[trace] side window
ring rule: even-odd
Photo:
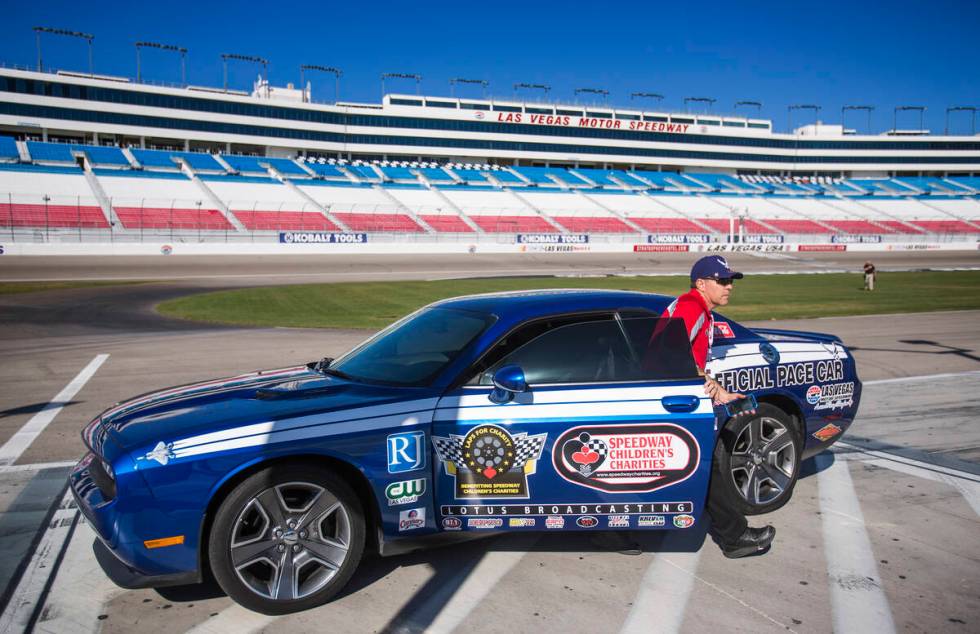
[[[601,320],[565,324],[552,328],[511,351],[481,375],[480,384],[489,385],[494,370],[505,365],[515,364],[521,367],[529,384],[578,383],[605,382],[623,380],[634,372],[631,368],[630,353],[622,331],[611,316]]]
[[[596,315],[533,322],[501,341],[476,370],[468,384],[473,385],[491,385],[494,372],[502,366],[514,364],[522,367],[528,384],[591,383],[689,379],[699,376],[683,320],[659,318],[646,314],[626,315]]]

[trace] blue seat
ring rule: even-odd
[[[19,159],[19,154],[16,145],[16,140],[12,137],[0,136],[0,159]]]
[[[27,149],[33,161],[44,161],[70,163],[74,163],[75,159],[71,153],[71,148],[70,144],[41,142],[33,141],[27,141]]]

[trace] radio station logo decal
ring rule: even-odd
[[[661,515],[642,515],[637,518],[637,525],[641,527],[664,527],[666,522],[665,516]]]
[[[481,425],[468,432],[465,436],[433,437],[433,446],[438,459],[444,463],[446,473],[455,479],[455,497],[461,499],[504,498],[529,498],[527,476],[535,473],[537,461],[542,454],[547,434],[529,435],[525,433],[511,434],[505,429],[492,425]]]
[[[545,525],[546,529],[563,529],[565,524],[565,520],[563,516],[548,516],[545,520]]]
[[[467,527],[477,529],[493,529],[503,527],[503,520],[500,518],[469,518],[467,521]]]
[[[576,519],[576,525],[582,528],[593,528],[599,525],[599,521],[596,517],[592,516],[583,516]]]
[[[607,526],[610,528],[628,528],[630,525],[630,515],[609,515],[607,518]]]
[[[508,518],[508,526],[512,528],[526,528],[535,527],[536,523],[536,518]]]
[[[685,514],[681,515],[678,515],[673,518],[673,522],[675,527],[685,529],[683,528],[688,528],[694,525],[695,521],[694,517],[690,515]]]
[[[670,424],[643,424],[637,425],[585,426],[570,429],[557,439],[552,457],[554,467],[561,477],[580,486],[613,493],[628,493],[651,492],[685,480],[694,472],[699,463],[700,450],[695,438],[683,428]]]
[[[426,483],[426,479],[417,479],[413,480],[395,482],[387,486],[385,490],[386,497],[390,506],[414,503],[425,493]]]
[[[729,323],[722,321],[715,321],[713,333],[714,337],[719,338],[735,338],[735,335]]]
[[[457,517],[447,517],[442,519],[442,527],[446,530],[461,530],[462,526],[462,520]]]

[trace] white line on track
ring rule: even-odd
[[[624,634],[671,634],[679,631],[685,615],[687,602],[695,581],[694,572],[697,568],[703,546],[696,552],[657,553],[641,581],[631,609],[620,631]],[[679,540],[678,536],[672,531],[663,537],[662,545],[667,551],[671,544]]]
[[[108,354],[99,354],[63,389],[41,410],[37,413],[0,448],[0,468],[13,464],[37,437],[60,412],[65,404],[69,402],[75,395],[95,373],[110,355]]]
[[[941,474],[968,482],[980,484],[980,476],[961,470],[914,459],[897,454],[884,451],[870,449],[858,446],[849,442],[840,441],[836,444],[841,448],[858,453],[854,454],[835,452],[836,458],[840,458],[856,460],[865,460],[864,456],[881,460],[882,466],[890,467],[894,464],[915,468],[922,472]],[[931,475],[923,474],[919,477],[934,479]]]
[[[967,371],[958,373],[946,373],[930,375],[923,375],[872,380],[863,382],[863,385],[872,385],[909,382],[918,381],[924,381],[947,378],[980,375],[980,371]]]
[[[0,467],[0,474],[18,472],[27,472],[38,471],[46,469],[53,469],[73,467],[78,461],[60,461],[62,462],[36,463],[17,465],[11,465]]]
[[[69,490],[65,494],[53,515],[24,572],[4,612],[0,617],[0,631],[6,634],[24,632],[27,628],[52,574],[56,572],[54,567],[80,515]]]
[[[825,453],[817,456],[819,494],[825,551],[835,634],[875,632],[879,634],[889,634],[895,631],[891,610],[882,586],[870,540],[867,534],[862,512],[851,477],[847,460],[835,460],[830,454]]]

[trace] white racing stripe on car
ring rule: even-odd
[[[420,418],[423,413],[435,407],[438,399],[433,398],[376,406],[372,406],[304,416],[276,421],[268,421],[185,438],[174,442],[173,447],[174,451],[188,447],[254,435],[286,432],[293,429],[359,420],[370,426],[370,419],[391,415],[418,414]],[[325,435],[322,430],[314,435]],[[376,429],[375,425],[363,429]],[[335,435],[334,431],[328,435]]]
[[[868,632],[887,634],[895,631],[891,610],[882,586],[875,558],[865,526],[863,515],[852,481],[847,460],[836,460],[829,452],[816,456],[823,537],[833,615],[834,631],[839,634],[846,633],[864,634]]]
[[[68,403],[82,388],[108,358],[110,354],[99,354],[68,383],[42,410],[37,413],[14,434],[0,449],[0,466],[12,465],[54,419],[61,411],[64,405]]]
[[[192,446],[173,451],[174,458],[180,458],[213,453],[235,449],[293,441],[303,439],[322,438],[344,434],[378,430],[400,427],[416,426],[430,422],[429,411],[423,414],[407,416],[401,414],[393,416],[359,420],[343,423],[336,423],[328,425],[317,425],[298,429],[294,428],[281,431],[274,429],[268,432],[201,445]]]
[[[623,401],[655,401],[667,396],[688,393],[704,398],[705,394],[701,385],[695,386],[675,385],[654,386],[642,385],[610,388],[580,389],[571,388],[534,390],[528,394],[535,405]],[[466,394],[446,397],[439,401],[439,407],[468,407],[488,405],[488,396],[493,386],[486,385],[466,388]],[[522,397],[518,396],[516,400],[506,404],[497,405],[497,407],[514,407]]]
[[[0,617],[0,633],[16,633],[28,631],[32,619],[39,608],[38,603],[43,600],[51,575],[56,574],[59,558],[64,550],[65,543],[71,535],[80,515],[69,490],[65,493],[42,536],[7,605],[6,609]]]
[[[480,407],[438,409],[434,421],[455,421],[500,420],[505,421],[549,418],[560,419],[626,417],[666,416],[674,414],[666,410],[660,401],[628,401],[622,402],[570,403],[550,405],[515,404],[504,407],[497,405],[489,405]],[[711,415],[714,411],[709,398],[700,398],[698,406],[691,414]]]

